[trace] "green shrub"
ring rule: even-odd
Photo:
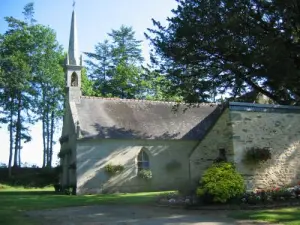
[[[200,187],[198,187],[196,193],[198,197],[203,197],[207,198],[207,195],[211,197],[213,202],[219,202],[224,203],[231,199],[235,197],[243,194],[245,190],[244,180],[242,176],[236,171],[234,165],[230,163],[223,162],[221,163],[215,163],[209,168],[205,171],[203,176],[200,182]]]
[[[42,188],[47,186],[51,186],[52,184],[57,183],[59,178],[59,174],[57,170],[53,168],[12,168],[12,175],[10,178],[8,175],[8,169],[6,168],[0,168],[0,183],[3,184],[10,186],[22,186],[28,188]]]
[[[148,180],[152,179],[152,171],[148,169],[142,169],[142,170],[138,172],[138,176],[143,179]]]

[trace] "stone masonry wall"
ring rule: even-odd
[[[291,184],[295,184],[300,178],[300,114],[294,110],[289,109],[263,108],[252,111],[247,111],[231,109],[230,113],[233,135],[234,159],[236,163],[238,171],[242,173],[245,178],[248,189],[265,188],[271,188]],[[262,148],[266,147],[270,148],[271,154],[271,159],[253,164],[245,163],[245,151],[252,147]]]
[[[62,143],[60,151],[64,151],[68,149],[71,149],[71,154],[64,155],[64,156],[61,160],[61,164],[63,169],[61,179],[61,184],[64,186],[72,186],[76,185],[76,171],[73,169],[69,168],[70,164],[74,163],[75,162],[76,164],[76,141],[77,135],[76,137],[74,122],[76,118],[74,120],[74,102],[71,102],[66,104],[65,113],[63,124],[62,137],[64,136],[68,136],[68,141]]]
[[[225,149],[228,162],[229,161],[233,161],[233,157],[232,134],[232,129],[229,116],[229,111],[230,110],[226,109],[202,141],[198,143],[190,156],[190,163],[191,177],[192,185],[196,185],[201,177],[203,173],[213,162],[219,155],[219,149]]]

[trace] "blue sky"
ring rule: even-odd
[[[171,10],[175,8],[176,4],[175,0],[77,0],[75,8],[77,19],[77,25],[80,52],[93,51],[95,44],[102,41],[107,37],[107,33],[114,29],[118,29],[121,25],[132,26],[136,34],[136,38],[143,41],[142,45],[143,55],[147,60],[149,51],[149,45],[146,41],[143,34],[147,28],[152,28],[152,23],[151,19],[153,18],[159,21],[164,25],[167,17],[171,15]],[[34,2],[35,6],[35,18],[40,24],[47,25],[56,31],[58,42],[67,50],[70,29],[70,25],[73,0],[0,0],[0,33],[4,33],[8,27],[4,19],[5,16],[12,16],[18,19],[23,19],[22,11],[24,6],[30,2]],[[31,134],[33,138],[31,142],[23,145],[22,156],[23,162],[27,162],[32,164],[41,165],[42,161],[42,145],[41,124],[39,123],[31,127]],[[7,163],[8,159],[9,143],[9,138],[6,126],[0,129],[0,140],[1,144],[0,155],[0,162]],[[57,143],[54,148],[54,155],[56,160],[56,155],[60,147]],[[59,129],[55,137],[57,140],[61,133]]]

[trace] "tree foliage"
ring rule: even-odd
[[[135,33],[132,28],[123,25],[117,30],[112,30],[108,35],[110,39],[96,45],[94,53],[88,52],[84,53],[90,58],[85,62],[87,62],[89,74],[88,76],[93,84],[93,91],[83,91],[84,94],[88,93],[99,96],[108,97],[114,97],[134,99],[148,99],[163,100],[167,99],[167,86],[164,85],[168,83],[163,81],[165,81],[163,77],[148,66],[146,67],[142,66],[144,61],[141,50],[141,41],[135,39]]]
[[[25,21],[19,20],[12,17],[6,17],[5,19],[8,24],[8,30],[2,35],[0,35],[0,91],[1,123],[7,123],[10,134],[10,145],[9,168],[12,166],[12,156],[14,159],[14,166],[21,166],[21,161],[20,152],[22,148],[22,143],[30,141],[31,137],[29,133],[29,125],[41,120],[43,125],[44,155],[44,165],[51,165],[52,157],[53,133],[55,129],[55,122],[61,115],[62,111],[63,83],[63,71],[61,66],[62,60],[62,49],[56,40],[56,36],[53,30],[40,24],[36,24],[34,18],[34,7],[33,3],[29,3],[24,8]]]
[[[141,54],[141,47],[140,45],[141,41],[135,39],[135,33],[132,28],[123,25],[117,30],[112,30],[108,35],[111,40],[106,40],[102,43],[98,43],[95,47],[95,53],[86,52],[85,54],[90,58],[87,62],[89,73],[89,78],[93,81],[94,89],[94,94],[100,96],[109,97],[113,96],[123,98],[136,98],[139,92],[141,92],[140,77],[142,73],[141,64],[143,62],[143,58]]]
[[[165,74],[172,84],[174,92],[181,93],[187,101],[208,101],[217,95],[228,93],[232,98],[253,90],[264,94],[279,104],[299,104],[300,97],[299,74],[300,59],[299,52],[299,40],[300,2],[292,0],[279,1],[255,0],[239,0],[235,1],[225,0],[177,0],[178,6],[173,12],[173,16],[168,19],[168,26],[163,26],[157,21],[153,20],[155,28],[149,29],[146,35],[153,45],[152,60],[159,68],[161,73]]]

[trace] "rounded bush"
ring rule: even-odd
[[[245,191],[245,186],[243,177],[236,171],[234,165],[226,162],[220,163],[215,163],[209,168],[205,171],[200,181],[200,187],[198,187],[196,193],[198,197],[211,196],[213,202],[219,202],[224,203],[233,198],[242,195]]]

